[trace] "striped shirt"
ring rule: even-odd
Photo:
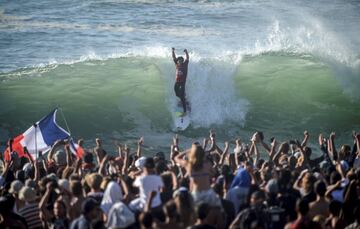
[[[40,210],[37,202],[33,203],[28,203],[22,208],[18,211],[18,214],[24,217],[28,225],[28,228],[32,229],[33,228],[42,228],[42,225],[40,217]]]

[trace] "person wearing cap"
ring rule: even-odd
[[[18,211],[19,215],[23,216],[25,219],[27,223],[29,228],[42,228],[42,223],[40,217],[40,211],[39,204],[37,200],[36,191],[32,188],[26,186],[22,187],[19,193],[19,199],[25,202],[25,206]]]
[[[81,216],[74,220],[71,225],[70,229],[91,229],[93,228],[94,220],[95,222],[98,218],[99,208],[99,203],[95,200],[92,198],[86,198],[83,203],[82,206],[82,212]]]
[[[18,208],[19,210],[22,206],[23,208],[23,203],[19,198],[19,193],[22,187],[24,186],[22,182],[17,180],[13,180],[15,181],[12,181],[10,186],[9,193],[13,196],[15,200],[14,211],[17,212],[18,212]]]
[[[183,109],[183,113],[182,116],[186,116],[187,107],[186,109],[187,103],[186,105],[185,91],[185,87],[187,76],[188,71],[189,55],[187,49],[183,50],[186,56],[185,62],[183,57],[176,57],[175,52],[175,48],[172,48],[172,55],[176,68],[176,81],[174,86],[174,90],[176,95],[180,100],[182,104]]]
[[[155,166],[153,158],[149,157],[144,161],[143,170],[142,174],[136,178],[133,184],[134,187],[138,187],[140,192],[139,198],[132,201],[129,206],[133,211],[143,211],[145,206],[146,201],[149,197],[149,193],[155,190],[156,194],[152,202],[151,207],[152,208],[160,207],[162,203],[160,197],[160,190],[164,185],[161,177],[155,174]]]

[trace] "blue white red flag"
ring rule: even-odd
[[[56,114],[58,109],[56,107],[51,113],[44,117],[33,125],[22,134],[18,136],[13,139],[12,147],[12,151],[16,151],[19,157],[28,157],[24,151],[24,147],[26,147],[33,159],[36,158],[36,153],[40,151],[44,153],[51,149],[51,147],[57,140],[61,140],[70,139],[70,134],[56,123]],[[4,153],[4,158],[6,161],[10,160],[10,150],[11,149],[7,148]],[[76,151],[74,143],[70,140],[70,149],[74,152]]]

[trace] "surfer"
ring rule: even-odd
[[[174,90],[176,95],[181,101],[183,109],[183,112],[181,116],[185,116],[186,114],[186,107],[185,88],[186,80],[187,76],[189,59],[189,55],[186,48],[184,52],[186,56],[185,62],[183,56],[176,57],[175,52],[175,48],[172,48],[172,55],[176,68],[176,81],[174,86]]]

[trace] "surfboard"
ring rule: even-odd
[[[181,117],[181,115],[183,112],[183,108],[181,102],[178,102],[178,103],[175,109],[174,116],[174,122],[175,130],[178,131],[182,131],[186,129],[190,124],[191,119],[190,118],[190,106],[187,102],[187,112],[185,116]]]

